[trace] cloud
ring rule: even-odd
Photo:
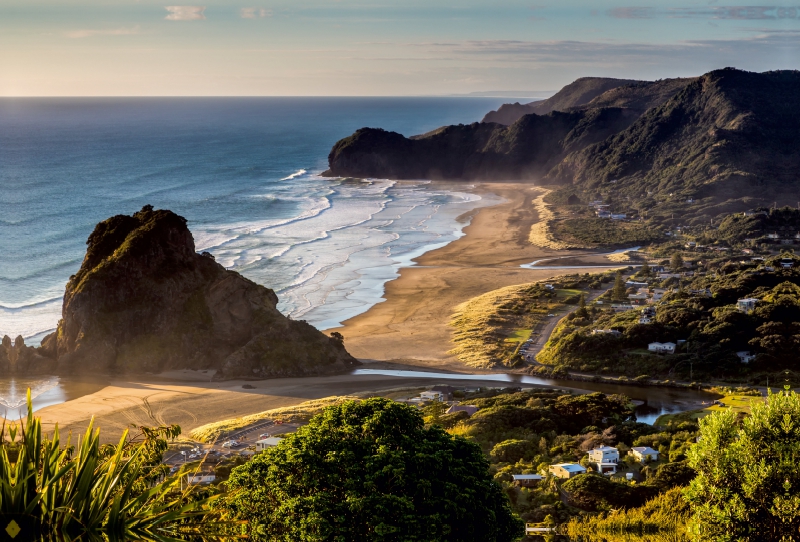
[[[622,7],[618,8],[615,8],[609,11],[609,15],[614,18],[623,19],[646,19],[653,18],[655,14],[655,10],[653,8],[645,7]]]
[[[613,67],[633,71],[646,67],[669,66],[685,73],[687,68],[698,73],[724,66],[735,66],[746,69],[796,68],[800,54],[800,34],[789,33],[773,34],[765,33],[745,39],[731,40],[687,40],[669,44],[629,43],[602,41],[565,41],[479,40],[461,42],[457,44],[431,43],[416,45],[427,50],[432,56],[489,61],[495,66],[506,65],[577,65],[588,66],[598,69]],[[776,61],[766,66],[764,61],[765,57]]]
[[[680,7],[661,9],[656,9],[648,7],[620,7],[609,10],[608,15],[614,18],[625,19],[676,18],[702,18],[740,20],[761,20],[798,19],[800,15],[800,8],[794,7],[760,6],[710,6],[706,8],[694,8]]]
[[[240,14],[241,18],[250,19],[263,18],[272,16],[272,11],[267,9],[250,7],[240,9]]]
[[[140,29],[139,26],[129,28],[107,29],[102,30],[96,29],[86,29],[70,31],[65,34],[67,38],[75,39],[79,39],[100,36],[116,36],[135,35],[140,33]]]
[[[204,14],[205,6],[165,6],[165,9],[170,13],[165,18],[166,20],[177,21],[186,21],[203,20],[206,18]]]

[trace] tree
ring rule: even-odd
[[[425,429],[421,415],[413,408],[384,398],[373,398],[361,402],[349,401],[325,409],[305,426],[247,464],[233,470],[229,483],[231,493],[223,507],[232,518],[251,521],[250,539],[277,541],[473,541],[512,541],[524,534],[523,522],[512,515],[507,496],[489,475],[488,462],[477,445],[459,437],[452,437],[437,426]]]
[[[708,536],[725,536],[730,539],[751,540],[781,539],[787,532],[793,537],[800,527],[800,471],[797,467],[797,459],[800,454],[800,397],[793,392],[770,393],[765,401],[755,400],[751,403],[751,415],[740,421],[732,410],[718,412],[700,420],[700,440],[687,453],[689,466],[698,473],[684,493],[692,508],[695,525]]]
[[[627,299],[627,294],[623,277],[621,271],[618,271],[615,278],[615,282],[611,294],[613,300],[617,300],[619,301]]]
[[[671,269],[674,271],[679,271],[683,270],[684,266],[684,260],[682,256],[678,251],[672,255],[670,262]]]
[[[644,277],[648,277],[650,276],[652,272],[650,267],[647,261],[644,261],[640,269],[637,274],[639,276]]]
[[[589,314],[586,308],[585,294],[581,293],[578,305],[579,308],[575,311],[575,316],[579,318],[588,318]]]

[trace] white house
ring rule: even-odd
[[[756,355],[752,354],[748,351],[741,351],[736,353],[736,354],[739,358],[741,362],[747,364],[754,359],[755,359]]]
[[[738,310],[741,312],[748,313],[748,314],[754,310],[756,303],[760,300],[753,298],[744,298],[738,300],[736,305]]]
[[[543,476],[538,474],[521,474],[517,475],[512,475],[512,479],[515,484],[520,487],[533,487],[539,484],[543,478]]]
[[[278,437],[269,437],[256,441],[256,452],[261,452],[271,447],[277,446],[283,439]]]
[[[648,350],[651,352],[658,353],[673,354],[675,353],[676,345],[675,343],[669,342],[665,343],[653,342],[648,345]]]
[[[638,321],[639,324],[651,324],[652,322],[651,318],[646,316],[641,316]]]
[[[649,447],[633,447],[628,453],[642,463],[650,461],[658,461],[659,452]]]
[[[554,476],[559,478],[568,479],[580,474],[584,474],[587,472],[585,468],[579,464],[575,463],[563,463],[561,464],[551,465],[549,468],[549,472]]]
[[[444,394],[438,391],[434,391],[430,390],[432,391],[427,391],[420,393],[420,397],[424,400],[435,401],[441,402],[444,401]]]
[[[608,446],[601,446],[588,452],[589,460],[596,468],[599,473],[604,474],[612,474],[616,473],[617,465],[619,461],[619,453],[617,448]]]
[[[190,485],[202,484],[206,484],[214,482],[216,478],[213,468],[204,468],[193,473],[187,474],[187,483]]]

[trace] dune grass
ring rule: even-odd
[[[553,229],[552,225],[555,218],[555,215],[544,200],[551,191],[545,189],[540,196],[534,199],[532,203],[539,219],[532,227],[529,236],[529,241],[534,245],[544,248],[559,250],[574,248],[586,248],[578,244],[570,244],[557,239],[553,234]]]
[[[546,316],[560,306],[559,296],[549,297],[551,294],[539,282],[506,287],[483,294],[457,306],[450,323],[455,329],[453,340],[457,346],[449,352],[468,366],[479,368],[489,368],[500,365],[505,366],[513,366],[519,361],[517,354],[520,345],[529,337],[532,330],[544,322]]]

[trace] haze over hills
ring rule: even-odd
[[[627,84],[613,88],[595,97],[583,107],[524,116],[508,127],[491,122],[445,127],[414,139],[375,129],[363,129],[336,143],[329,156],[330,176],[488,180],[527,180],[569,186],[583,197],[605,197],[633,208],[653,210],[653,216],[682,210],[698,220],[721,213],[768,203],[796,203],[796,181],[800,155],[795,143],[800,123],[800,71],[753,73],[729,68],[708,73],[698,78]]]
[[[291,376],[329,372],[359,364],[346,351],[341,341],[327,336],[305,322],[291,320],[276,310],[277,297],[273,291],[224,268],[208,253],[198,254],[185,219],[167,210],[155,210],[147,206],[132,216],[118,215],[99,223],[87,241],[87,252],[80,269],[67,283],[62,313],[57,330],[43,339],[38,355],[51,360],[50,369],[62,374],[79,373],[154,373],[171,369],[189,369],[217,371],[217,378]]]

